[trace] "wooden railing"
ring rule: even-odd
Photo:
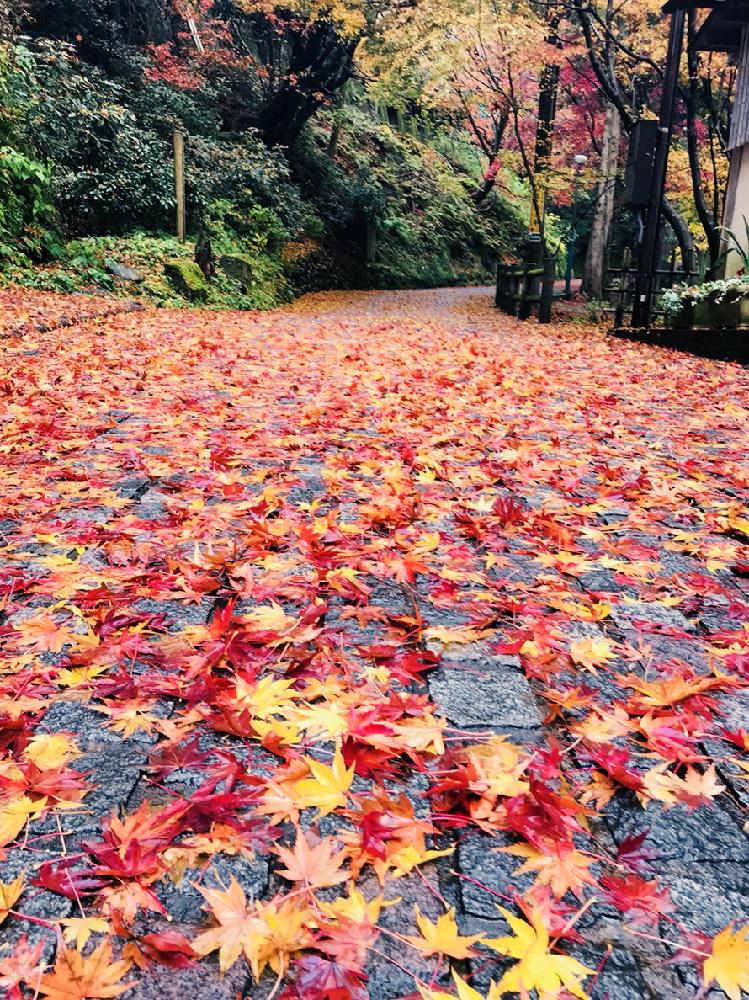
[[[527,319],[536,310],[540,323],[549,323],[551,319],[551,308],[553,299],[556,264],[555,258],[551,257],[545,259],[544,267],[532,266],[525,264],[498,264],[495,305],[504,312],[520,319]]]
[[[621,268],[609,268],[607,275],[607,283],[604,289],[605,297],[614,307],[603,311],[613,313],[613,327],[618,329],[628,325],[634,293],[637,270],[630,265],[630,252],[625,252]],[[685,272],[676,266],[676,250],[670,257],[670,265],[666,268],[660,268],[655,271],[655,307],[652,313],[654,319],[660,319],[665,315],[659,304],[662,292],[678,284],[691,282],[698,277],[696,271]]]

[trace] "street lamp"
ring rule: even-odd
[[[574,183],[572,195],[572,220],[567,242],[567,249],[564,298],[568,300],[572,298],[572,283],[577,235],[578,213],[578,201],[577,197],[579,181],[582,169],[587,162],[588,156],[578,152],[573,158],[574,172]]]

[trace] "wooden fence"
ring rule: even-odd
[[[613,304],[613,308],[606,312],[613,312],[613,325],[616,330],[628,325],[632,306],[637,270],[629,264],[631,259],[629,252],[625,252],[621,268],[609,268],[607,275],[607,284],[604,289],[606,299]],[[674,249],[668,267],[655,270],[655,307],[652,314],[654,319],[662,319],[665,314],[658,303],[662,292],[679,284],[691,282],[699,276],[695,271],[685,272],[676,266],[676,252]]]
[[[550,323],[556,268],[556,258],[547,256],[542,267],[523,264],[498,264],[495,304],[500,309],[510,315],[526,320],[536,308],[539,323]]]

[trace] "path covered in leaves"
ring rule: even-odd
[[[279,998],[286,1000],[482,1000],[506,996],[611,998],[739,996],[749,985],[747,838],[749,719],[749,371],[735,366],[608,340],[589,328],[523,326],[495,313],[486,290],[314,296],[281,313],[265,315],[127,311],[121,302],[0,294],[0,987],[8,997]]]

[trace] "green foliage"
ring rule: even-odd
[[[207,294],[207,304],[217,308],[269,308],[299,292],[324,287],[418,287],[491,281],[495,260],[522,238],[523,222],[509,200],[495,190],[478,208],[470,197],[480,179],[479,160],[471,143],[439,126],[395,115],[396,127],[367,104],[365,94],[353,95],[351,102],[318,115],[290,150],[267,147],[252,129],[226,133],[225,85],[219,72],[189,91],[145,76],[146,57],[134,47],[127,53],[127,71],[115,74],[110,63],[87,64],[67,42],[42,37],[17,45],[12,53],[13,72],[0,72],[0,144],[13,151],[0,154],[0,194],[5,193],[0,218],[0,260],[12,246],[18,254],[57,258],[36,275],[14,257],[16,279],[60,289],[103,288],[170,306],[190,303],[164,276],[165,259],[192,259],[192,249],[161,235],[174,229],[172,132],[179,128],[186,136],[186,183],[188,231],[208,235],[215,256],[246,258],[249,282],[218,269]],[[147,274],[142,286],[124,286],[105,271],[106,255],[130,264]],[[49,232],[53,219],[51,202],[70,245],[58,250]],[[341,133],[329,150],[334,122]]]
[[[174,287],[165,271],[164,264],[168,261],[182,261],[193,264],[194,246],[191,242],[183,243],[172,237],[137,232],[128,236],[87,237],[70,241],[54,262],[41,268],[21,265],[5,268],[5,281],[45,290],[66,292],[87,291],[108,291],[120,297],[131,298],[138,297],[155,305],[173,308],[190,308],[197,303]],[[252,285],[243,291],[239,282],[219,271],[210,284],[205,304],[212,309],[270,309],[289,299],[291,294],[279,260],[250,253],[253,275]],[[116,280],[106,269],[106,260],[115,260],[141,272],[145,279],[139,283]],[[241,252],[241,244],[233,244],[233,252]]]
[[[189,93],[142,79],[136,88],[127,80],[112,77],[80,61],[71,45],[39,38],[29,47],[18,49],[30,71],[23,127],[39,158],[54,165],[52,180],[55,201],[65,229],[72,234],[125,232],[137,226],[159,231],[172,228],[174,209],[172,135],[176,128],[186,133],[186,188],[188,220],[194,227],[209,205],[219,198],[242,201],[249,191],[256,202],[281,210],[293,225],[303,214],[297,199],[286,196],[290,170],[282,154],[269,151],[251,130],[239,135],[221,134],[220,97],[208,86]]]
[[[341,129],[335,162],[325,152],[331,124],[323,115],[315,128],[294,151],[295,172],[307,197],[313,202],[324,225],[323,245],[331,264],[343,285],[391,287],[471,283],[490,280],[495,260],[505,253],[522,232],[521,220],[501,197],[493,193],[478,212],[470,196],[479,178],[477,161],[470,163],[467,143],[453,142],[454,158],[414,134],[400,132],[361,107],[349,106]],[[376,262],[367,265],[364,253],[368,223],[377,229]]]
[[[44,164],[34,157],[24,145],[21,125],[26,69],[22,61],[16,59],[12,47],[0,45],[0,261],[15,261],[27,256],[38,257],[51,250],[56,244],[54,229],[55,214],[51,199],[50,172]]]
[[[27,256],[37,258],[56,245],[52,227],[55,215],[50,199],[50,174],[45,166],[22,151],[8,146],[0,146],[0,260],[16,260],[20,257]]]

